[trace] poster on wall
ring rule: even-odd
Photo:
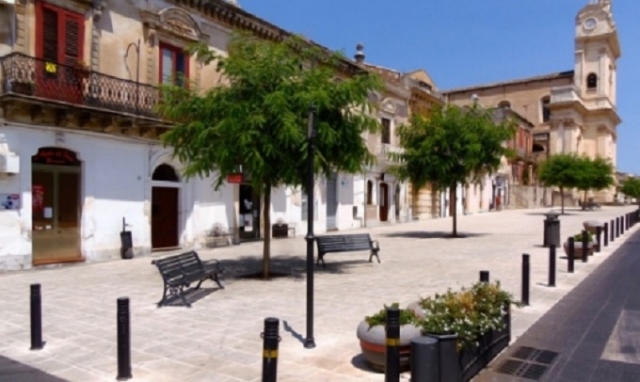
[[[20,208],[20,194],[0,194],[0,209],[9,210],[19,210]]]
[[[35,212],[40,212],[43,210],[44,198],[44,186],[42,185],[32,185],[32,210]]]
[[[250,214],[245,214],[244,221],[244,230],[245,232],[249,232],[253,231],[253,222],[252,215]]]

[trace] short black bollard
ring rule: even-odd
[[[575,239],[573,236],[568,239],[568,272],[570,273],[574,273],[575,248]]]
[[[589,241],[589,235],[588,231],[584,230],[583,229],[581,238],[583,239],[581,240],[582,246],[582,262],[588,262],[589,252]]]
[[[623,235],[625,231],[624,223],[624,219],[622,215],[620,218],[619,216],[620,224],[620,235]]]
[[[490,272],[488,271],[480,271],[480,282],[487,282],[487,284],[490,280]]]
[[[131,350],[130,321],[129,298],[125,297],[117,298],[117,340],[118,374],[116,379],[119,381],[127,380],[132,378],[131,367]]]
[[[41,284],[30,284],[30,314],[31,336],[31,346],[30,350],[40,350],[44,347],[45,343],[42,339],[42,318],[41,295]]]
[[[528,306],[529,304],[530,280],[530,254],[522,254],[522,293],[521,300],[522,304]]]
[[[385,370],[385,382],[399,382],[400,378],[400,352],[399,348],[400,344],[400,311],[398,307],[386,307],[386,350],[385,355],[386,359]]]
[[[556,283],[555,278],[556,280],[556,246],[552,244],[552,245],[549,246],[549,270],[548,285],[551,287],[555,287]]]
[[[616,238],[618,238],[621,234],[620,224],[620,220],[618,216],[616,219]]]
[[[602,227],[598,226],[596,228],[596,237],[597,243],[596,252],[600,252],[601,251],[602,243]]]
[[[608,245],[609,226],[609,225],[606,221],[604,224],[604,228],[602,232],[604,237],[604,246],[607,247]]]
[[[260,335],[263,339],[263,355],[262,378],[262,382],[277,382],[277,376],[278,345],[280,340],[279,333],[279,319],[271,317],[264,319],[264,332]]]
[[[615,241],[615,223],[613,219],[612,218],[610,225],[610,241],[613,242]]]

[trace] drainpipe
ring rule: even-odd
[[[367,193],[367,171],[365,167],[363,174],[363,185],[364,193],[363,208],[363,212],[362,227],[365,228],[367,227],[366,218],[366,211],[368,194]]]

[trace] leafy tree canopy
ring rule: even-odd
[[[628,177],[623,183],[620,190],[622,193],[632,198],[640,199],[640,179],[636,177]]]

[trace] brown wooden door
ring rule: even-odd
[[[37,25],[36,36],[36,54],[38,59],[36,63],[36,96],[74,103],[80,103],[83,97],[85,83],[88,72],[82,69],[84,37],[84,25],[85,21],[83,15],[39,1],[36,10]]]
[[[152,206],[151,229],[152,249],[176,247],[179,245],[178,232],[178,203],[179,189],[167,187],[152,187]]]
[[[380,200],[379,213],[380,221],[384,222],[388,220],[389,201],[388,184],[384,183],[380,183]]]

